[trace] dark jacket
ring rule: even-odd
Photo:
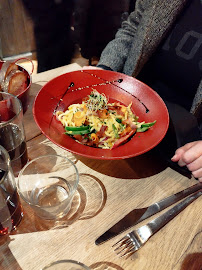
[[[104,50],[98,65],[103,65],[109,67],[113,70],[122,72],[128,75],[136,77],[155,51],[174,23],[178,16],[189,0],[174,0],[170,1],[164,0],[137,0],[136,3],[135,11],[130,14],[127,21],[123,21],[122,28],[117,33],[115,39],[110,42]],[[191,111],[198,119],[200,123],[202,120],[202,80],[201,80],[191,107]]]

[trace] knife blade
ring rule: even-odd
[[[99,245],[116,236],[127,229],[135,225],[157,213],[191,194],[201,189],[202,189],[202,183],[198,183],[188,188],[170,196],[155,203],[148,207],[135,209],[130,212],[114,225],[104,233],[98,238],[95,241],[95,245]]]

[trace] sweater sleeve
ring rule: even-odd
[[[136,4],[135,11],[132,12],[129,16],[127,20],[122,23],[122,26],[117,32],[114,40],[110,41],[103,51],[101,55],[100,60],[98,64],[100,66],[104,66],[108,67],[112,70],[120,72],[123,70],[123,67],[134,39],[134,36],[139,25],[145,9],[146,3],[148,1],[137,1]]]

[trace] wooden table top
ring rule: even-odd
[[[34,98],[42,86],[51,79],[64,73],[81,69],[76,63],[34,75],[30,95],[30,106],[24,117],[24,123],[26,134],[29,158],[32,159],[40,155],[54,153],[65,155],[75,163],[79,171],[80,179],[78,191],[74,198],[71,210],[66,217],[59,221],[44,221],[37,217],[30,208],[22,201],[24,212],[24,217],[17,229],[8,236],[0,237],[0,269],[17,270],[37,270],[54,261],[64,259],[70,259],[80,261],[92,269],[103,270],[160,270],[201,269],[202,265],[202,231],[201,208],[202,198],[200,197],[151,238],[135,255],[128,259],[120,259],[113,250],[112,245],[132,229],[130,229],[99,246],[95,246],[95,241],[98,237],[126,214],[133,209],[147,206],[177,192],[197,183],[194,178],[189,179],[170,168],[152,151],[141,156],[125,160],[107,161],[90,159],[75,155],[58,147],[48,140],[40,131],[34,121],[32,113],[32,106]],[[148,219],[133,227],[137,228],[157,216],[157,215]],[[190,261],[193,268],[195,262],[194,269],[189,266]]]

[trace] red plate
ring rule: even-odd
[[[34,117],[36,122],[44,135],[57,145],[73,153],[83,156],[96,159],[123,159],[140,155],[154,148],[164,137],[167,131],[169,123],[169,117],[167,109],[163,101],[155,91],[143,83],[132,77],[116,72],[100,70],[82,70],[80,71],[70,72],[55,78],[42,87],[35,100],[33,111]],[[112,150],[89,147],[81,144],[77,142],[72,138],[64,134],[64,128],[60,122],[55,118],[54,113],[55,109],[63,111],[66,110],[68,106],[74,103],[81,103],[83,98],[90,94],[91,90],[95,88],[98,92],[103,93],[108,97],[110,102],[115,100],[127,106],[132,102],[132,109],[135,114],[139,116],[139,121],[152,122],[155,120],[157,121],[155,125],[147,131],[143,133],[138,133],[127,143]]]

